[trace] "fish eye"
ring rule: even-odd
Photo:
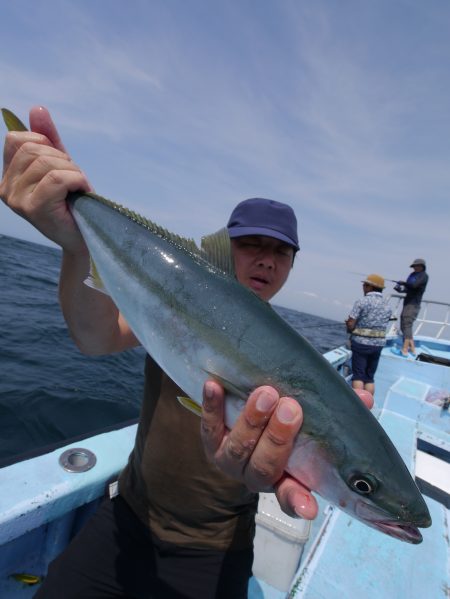
[[[348,484],[350,488],[356,492],[362,495],[369,495],[376,491],[378,485],[376,480],[373,476],[366,474],[356,474],[351,477]]]

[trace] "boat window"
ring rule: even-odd
[[[417,438],[416,464],[415,479],[422,494],[435,500],[442,504],[448,509],[450,508],[450,449],[444,446],[438,440],[435,444],[427,440]]]
[[[431,355],[431,354],[424,353],[420,353],[417,359],[419,361],[436,364],[447,366],[450,366],[450,359],[444,357]]]

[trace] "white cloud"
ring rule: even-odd
[[[411,259],[422,254],[430,262],[430,291],[436,300],[449,298],[446,258],[448,216],[450,118],[448,114],[450,83],[446,60],[450,47],[445,25],[450,19],[450,10],[432,0],[426,6],[412,1],[401,23],[385,17],[394,10],[387,0],[372,5],[353,2],[337,7],[321,0],[311,3],[260,4],[256,12],[252,3],[223,4],[213,9],[208,3],[158,2],[109,2],[107,12],[101,2],[42,2],[23,11],[13,3],[2,8],[9,26],[0,39],[0,72],[0,79],[6,83],[1,102],[23,116],[33,103],[49,105],[66,143],[99,192],[127,203],[178,232],[197,237],[224,224],[235,202],[257,194],[290,202],[298,213],[302,251],[282,298],[285,305],[342,318],[361,291],[358,278],[348,272],[379,272],[388,277],[406,276]],[[11,218],[3,208],[0,230]],[[21,221],[13,215],[20,236]],[[31,234],[24,224],[24,237]]]

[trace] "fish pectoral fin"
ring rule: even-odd
[[[250,389],[246,390],[238,387],[233,383],[229,381],[221,376],[215,373],[205,370],[206,373],[213,379],[220,383],[228,393],[241,399],[246,402],[251,391]]]
[[[107,295],[109,295],[108,291],[107,291],[99,274],[96,266],[91,257],[90,259],[90,268],[89,273],[87,277],[84,281],[84,285],[85,284],[90,287]]]
[[[188,410],[200,417],[202,413],[202,408],[195,401],[190,398],[186,396],[177,396],[177,399],[180,404]]]
[[[205,370],[204,372],[211,378],[217,381],[223,386],[227,393],[246,402],[250,391],[244,390],[239,388],[234,384],[220,376],[209,371]],[[185,408],[200,417],[202,414],[202,407],[195,401],[189,397],[185,396],[177,396],[178,402]]]
[[[23,131],[28,131],[27,127],[23,123],[13,112],[5,108],[1,109],[3,119],[8,130],[9,131],[14,131],[18,132]]]

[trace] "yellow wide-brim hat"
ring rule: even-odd
[[[367,277],[363,282],[378,288],[383,289],[385,288],[385,282],[384,278],[380,275],[376,274],[371,274],[367,276]]]

